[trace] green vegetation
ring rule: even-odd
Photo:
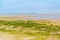
[[[44,38],[44,36],[47,36],[47,37],[51,35],[56,35],[56,34],[59,34],[60,35],[60,33],[57,32],[60,32],[60,26],[58,25],[53,24],[52,22],[49,21],[46,21],[46,20],[41,20],[41,21],[39,21],[37,20],[37,21],[31,21],[32,20],[24,21],[24,20],[13,20],[13,21],[4,21],[4,20],[0,20],[0,31],[2,31],[2,32],[8,32],[13,34],[24,34],[24,35],[28,35],[28,36],[36,36],[36,38],[34,40],[47,40],[47,38]],[[17,31],[16,29],[18,29]],[[58,37],[60,37],[59,35]],[[20,28],[20,29],[19,28]],[[38,38],[37,38],[38,37]]]
[[[12,26],[14,27],[12,27],[13,29],[18,27],[27,28],[31,28],[35,30],[44,31],[52,32],[56,31],[60,31],[60,26],[52,24],[53,23],[48,23],[44,22],[46,23],[42,22],[44,23],[40,22],[42,23],[37,23],[34,21],[27,21],[19,20],[15,21],[17,20],[13,21],[8,21],[0,20],[0,27],[3,26],[5,26],[9,28]],[[38,22],[38,21],[37,20],[37,22]]]

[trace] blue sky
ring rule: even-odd
[[[0,0],[0,14],[13,13],[60,13],[60,0]]]

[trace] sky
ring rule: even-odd
[[[44,13],[42,14],[49,13],[47,14],[52,13],[60,13],[60,0],[0,0],[0,14],[4,14],[9,13],[7,14],[20,13],[32,13],[33,14],[34,13],[40,14]]]

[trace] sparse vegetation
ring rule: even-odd
[[[50,35],[56,35],[56,34],[59,34],[60,35],[59,31],[60,32],[60,26],[59,25],[54,24],[51,22],[50,21],[47,21],[46,20],[44,21],[44,20],[38,21],[38,20],[37,21],[31,21],[32,20],[24,21],[24,20],[13,20],[13,21],[4,21],[4,20],[0,20],[0,30],[1,32],[7,32],[12,34],[17,34],[17,35],[27,35],[27,36],[35,36],[36,37],[35,39],[31,39],[31,40],[47,40],[49,35],[50,36]],[[58,38],[59,39],[60,36],[57,36]],[[19,29],[19,30],[16,30],[16,29]],[[20,29],[19,28],[20,28]],[[38,38],[37,38],[38,37]]]

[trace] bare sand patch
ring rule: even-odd
[[[60,40],[60,39],[54,36],[50,36],[46,39],[49,40]]]
[[[16,35],[9,34],[4,32],[0,32],[0,40],[15,40],[16,36]]]

